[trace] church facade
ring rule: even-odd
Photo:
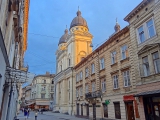
[[[77,12],[77,16],[71,22],[69,31],[66,29],[63,36],[60,38],[58,46],[58,50],[56,52],[56,74],[54,80],[55,87],[54,90],[55,91],[54,98],[54,102],[53,111],[62,113],[66,113],[72,115],[76,114],[75,113],[75,101],[76,97],[75,88],[75,77],[73,67],[76,65],[88,55],[92,52],[92,47],[90,47],[92,40],[93,37],[91,33],[89,33],[89,29],[86,21],[81,15],[81,11],[78,10]]]

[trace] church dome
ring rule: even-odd
[[[57,45],[64,43],[66,43],[66,41],[68,34],[68,30],[66,28],[64,35],[63,34],[59,41],[59,44]]]
[[[71,23],[70,28],[70,29],[75,26],[83,26],[87,28],[88,28],[86,20],[81,16],[81,11],[78,10],[77,13],[77,17],[74,18]]]

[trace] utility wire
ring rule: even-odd
[[[57,37],[46,35],[34,33],[27,33],[30,34],[40,36],[50,37],[55,38],[60,38],[58,37]]]

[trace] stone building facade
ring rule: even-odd
[[[74,67],[76,79],[76,116],[87,117],[92,120],[105,119],[119,119],[126,120],[126,115],[128,118],[128,120],[139,118],[137,104],[136,100],[133,96],[136,92],[136,84],[134,70],[131,57],[133,57],[131,51],[131,45],[129,28],[128,26],[120,30],[120,26],[117,22],[115,26],[115,31],[106,42],[99,47],[95,50],[78,64]]]
[[[53,82],[54,74],[51,74],[47,72],[46,73],[45,75],[39,75],[35,76],[32,82],[31,86],[30,103],[26,105],[29,106],[34,106],[33,109],[39,110],[41,108],[42,110],[42,108],[47,110],[51,109],[49,108],[50,104],[50,100],[51,101],[53,100],[54,92],[54,84]]]
[[[8,74],[13,74],[13,71],[18,72],[24,72],[23,70],[27,71],[27,67],[24,67],[23,60],[27,45],[28,22],[29,0],[20,0],[22,1],[14,0],[0,0],[0,62],[0,66],[2,66],[0,69],[0,115],[0,119],[5,120],[9,120],[14,119],[17,113],[17,105],[19,93],[20,86],[19,82],[22,82],[22,80],[18,79],[18,83],[17,82],[13,82],[17,78],[9,77],[8,78]],[[25,26],[22,25],[26,24],[25,25]],[[19,104],[18,107],[19,109]]]
[[[130,32],[131,46],[132,50],[133,60],[132,60],[135,66],[136,86],[137,94],[135,94],[135,98],[136,98],[138,102],[138,106],[140,117],[141,120],[159,120],[160,118],[160,65],[160,35],[159,37],[160,31],[160,0],[144,0],[127,15],[124,20],[129,22],[130,28]]]
[[[90,46],[93,37],[89,32],[89,28],[88,28],[86,20],[82,17],[81,13],[82,12],[78,10],[77,15],[72,21],[70,25],[70,34],[66,28],[64,35],[60,38],[58,46],[58,49],[56,53],[56,66],[57,64],[56,70],[57,72],[55,76],[54,81],[55,85],[54,109],[53,111],[58,111],[62,113],[67,113],[71,115],[74,115],[75,113],[75,105],[74,103],[75,99],[74,95],[75,96],[74,86],[75,86],[73,67],[88,55],[92,52],[92,48]]]

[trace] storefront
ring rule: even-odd
[[[138,99],[142,98],[143,100],[143,104],[145,116],[146,120],[160,120],[160,90],[154,90],[156,91],[152,91],[144,92],[136,95],[134,96],[138,98]]]

